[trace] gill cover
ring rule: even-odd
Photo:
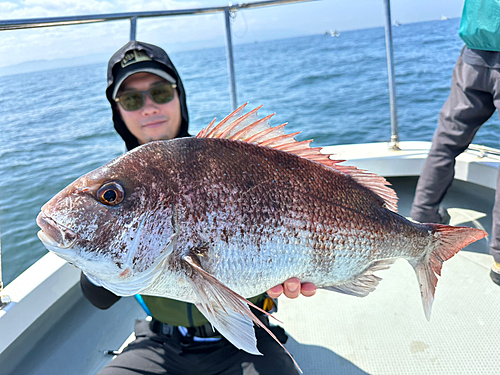
[[[155,260],[146,270],[139,272],[133,269],[133,260],[137,252],[139,244],[139,239],[149,215],[144,216],[133,240],[132,245],[128,252],[125,269],[120,275],[116,282],[104,281],[84,270],[85,275],[97,286],[101,286],[120,296],[131,296],[139,293],[143,290],[153,285],[158,277],[161,275],[167,266],[169,257],[174,251],[176,247],[179,234],[179,227],[177,223],[177,216],[174,206],[173,211],[172,223],[174,228],[174,232],[169,238],[167,246],[161,251],[159,256]]]

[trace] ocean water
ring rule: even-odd
[[[73,180],[124,152],[123,143],[112,127],[110,108],[104,93],[106,86],[106,62],[98,64],[0,77],[0,215],[3,282],[7,284],[47,252],[36,236],[38,229],[35,219],[42,205]],[[314,139],[315,146],[384,141],[390,140],[390,115],[384,28],[340,32],[340,37],[317,35],[234,46],[238,103],[249,102],[247,109],[265,105],[259,112],[262,116],[277,112],[270,124],[277,125],[288,121],[287,132],[302,131],[298,139]],[[463,45],[457,35],[459,19],[400,25],[393,28],[393,37],[400,139],[430,141],[436,126],[438,114],[448,95],[453,67]],[[187,92],[191,134],[195,134],[216,117],[220,120],[231,111],[225,47],[202,50],[172,53],[171,57],[181,75]],[[474,142],[498,148],[500,133],[498,115],[496,113],[478,132]]]

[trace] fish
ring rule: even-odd
[[[272,334],[250,310],[248,298],[258,295],[292,277],[315,284],[317,288],[363,297],[374,291],[381,278],[374,273],[386,269],[397,259],[406,259],[414,268],[419,284],[425,315],[429,320],[436,286],[443,263],[465,246],[486,236],[486,231],[474,228],[412,222],[397,213],[397,195],[384,177],[350,166],[310,145],[313,140],[297,141],[298,132],[287,134],[284,130],[285,124],[270,126],[271,115],[261,118],[256,114],[262,105],[245,114],[246,103],[217,124],[213,121],[195,137],[150,142],[126,153],[77,179],[46,203],[37,217],[38,236],[47,249],[79,268],[93,282],[120,296],[140,294],[164,297],[194,303],[215,329],[239,349],[258,355],[253,323]]]

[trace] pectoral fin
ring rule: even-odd
[[[204,303],[196,303],[196,306],[203,315],[208,319],[215,329],[236,347],[254,355],[263,355],[258,350],[256,346],[256,339],[253,326],[253,320],[246,314],[252,314],[250,310],[246,307],[248,310],[245,315],[230,309],[225,309],[213,304],[211,305]]]
[[[200,311],[221,334],[236,347],[252,354],[261,355],[257,348],[255,334],[252,322],[262,328],[274,338],[283,348],[292,359],[297,368],[300,370],[298,365],[288,351],[268,328],[250,310],[249,305],[261,311],[274,319],[271,315],[256,306],[226,286],[202,268],[197,255],[189,254],[183,258],[193,269],[192,285],[194,290],[200,301],[196,305]]]

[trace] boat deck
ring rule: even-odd
[[[317,295],[311,298],[299,297],[298,301],[280,298],[277,318],[281,320],[290,337],[287,347],[307,375],[321,375],[340,374],[345,375],[378,374],[382,375],[421,374],[431,375],[470,374],[500,374],[500,357],[498,353],[498,320],[500,308],[500,288],[491,281],[489,274],[492,260],[488,253],[487,241],[483,239],[463,250],[444,264],[441,277],[438,283],[430,322],[425,319],[416,277],[412,267],[405,260],[398,260],[390,269],[376,273],[383,278],[376,290],[366,297],[359,298],[326,291],[318,291]],[[493,191],[478,187],[477,195],[464,194],[464,182],[456,181],[442,205],[451,208],[471,209],[473,204],[474,212],[451,210],[452,220],[463,221],[464,213],[470,216],[490,232],[491,226],[491,202]],[[408,217],[416,178],[392,178],[392,182],[400,197],[400,213]],[[473,226],[471,221],[458,224]]]

